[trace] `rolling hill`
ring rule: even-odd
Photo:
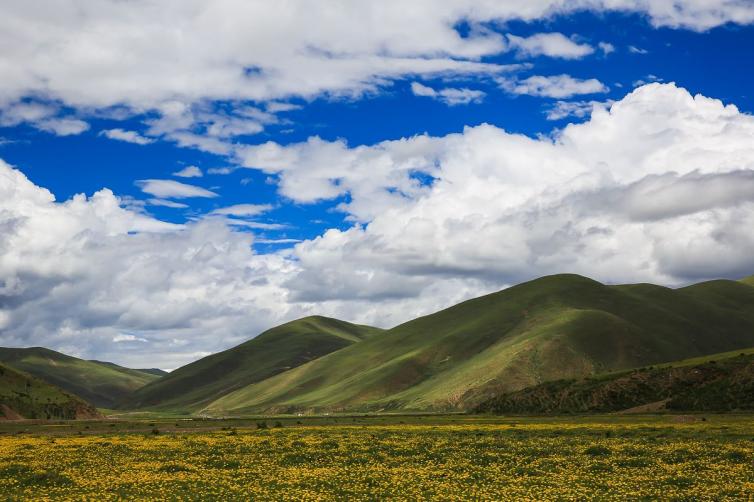
[[[58,388],[32,376],[16,370],[0,363],[0,419],[57,419],[100,418],[99,412],[93,406],[76,397]]]
[[[257,382],[353,344],[357,344],[381,332],[378,328],[358,325],[320,316],[315,316],[297,320],[275,327],[244,343],[228,350],[206,357],[183,367],[125,397],[119,405],[121,409],[142,408],[180,412],[191,412],[199,410],[217,398],[247,385]]]
[[[429,316],[422,317],[273,376],[239,388],[207,404],[202,413],[225,415],[270,412],[295,412],[389,410],[467,410],[493,396],[553,380],[631,368],[754,346],[754,288],[745,281],[714,281],[678,289],[645,284],[608,286],[582,276],[568,274],[545,277],[462,303]]]
[[[110,408],[120,399],[137,389],[161,377],[148,372],[126,368],[110,363],[83,360],[45,348],[35,347],[33,348],[0,348],[0,362],[10,367],[27,373],[77,396],[99,407]]]
[[[745,351],[712,355],[668,364],[622,372],[577,379],[552,381],[518,391],[497,396],[480,404],[474,411],[481,413],[514,414],[551,414],[660,411],[665,410],[692,412],[706,411],[710,412],[743,411],[754,411],[754,350],[750,349]]]

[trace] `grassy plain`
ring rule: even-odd
[[[468,499],[567,500],[745,499],[754,496],[754,420],[746,415],[646,416],[600,416],[537,418],[510,418],[456,415],[363,416],[252,418],[241,420],[190,420],[160,419],[0,424],[0,499],[254,499],[336,500],[425,499],[464,500]]]

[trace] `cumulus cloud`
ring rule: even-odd
[[[295,146],[263,145],[253,152],[251,165],[280,175],[282,191],[298,186],[309,186],[303,200],[334,198],[348,191],[351,201],[338,207],[356,220],[369,222],[346,230],[331,229],[318,238],[295,246],[295,255],[302,269],[287,284],[295,299],[340,301],[367,296],[379,303],[423,296],[430,285],[454,279],[479,292],[493,285],[507,284],[551,272],[575,271],[610,281],[646,280],[675,285],[698,277],[741,276],[754,272],[754,238],[745,229],[754,222],[754,206],[749,185],[754,164],[754,119],[731,106],[669,85],[652,84],[638,89],[608,108],[595,107],[588,122],[569,125],[554,137],[533,139],[484,125],[439,138],[422,136],[351,149],[341,142],[330,143],[315,139]],[[395,198],[396,187],[411,187],[418,171],[434,180],[431,184],[418,184]],[[671,266],[673,253],[691,257]]]
[[[609,89],[603,83],[596,79],[583,79],[575,78],[569,75],[561,74],[562,75],[546,76],[536,75],[520,80],[513,78],[505,78],[497,79],[500,87],[510,93],[553,98],[566,98],[578,95],[606,93]]]
[[[583,273],[608,282],[648,281],[672,285],[714,277],[739,277],[754,273],[754,118],[730,105],[666,84],[655,83],[638,88],[609,107],[596,107],[586,122],[568,125],[553,136],[532,138],[485,124],[441,137],[420,136],[354,147],[317,138],[286,146],[270,143],[238,150],[238,161],[280,179],[280,190],[297,202],[348,199],[338,207],[355,221],[350,228],[327,230],[316,238],[295,243],[264,237],[262,242],[296,245],[273,254],[255,255],[253,234],[231,231],[233,215],[217,215],[179,226],[160,222],[135,209],[128,209],[108,190],[62,202],[4,163],[0,163],[0,345],[45,345],[79,355],[111,359],[121,363],[172,368],[202,354],[230,346],[280,321],[314,313],[387,326],[519,281],[558,271]],[[148,342],[112,341],[119,334],[133,335]]]
[[[5,318],[0,334],[2,345],[44,345],[85,357],[105,358],[137,366],[145,362],[169,369],[185,363],[201,352],[213,351],[252,336],[287,313],[285,292],[276,285],[289,266],[281,257],[253,255],[251,235],[232,232],[221,222],[204,221],[177,227],[122,208],[119,199],[105,189],[88,198],[80,194],[65,202],[55,202],[49,191],[31,184],[24,175],[0,161],[0,309]]]
[[[186,178],[191,178],[202,177],[203,173],[199,167],[191,165],[184,168],[178,171],[173,173],[174,176]]]
[[[218,196],[218,194],[204,188],[171,180],[159,179],[146,179],[144,180],[138,180],[136,184],[143,192],[162,199],[179,198],[177,199],[198,197],[203,198],[213,198]]]
[[[154,139],[143,136],[134,131],[130,131],[119,128],[114,128],[116,129],[103,130],[100,134],[110,139],[141,145],[145,145],[153,143]]]
[[[422,84],[418,82],[412,82],[411,87],[412,93],[417,96],[429,97],[445,103],[449,106],[462,105],[473,103],[480,103],[487,94],[483,91],[464,88],[445,88],[438,90]]]
[[[521,37],[509,34],[507,36],[510,47],[518,52],[519,56],[526,57],[546,56],[567,59],[578,59],[594,53],[594,48],[588,44],[576,42],[562,34],[563,33],[541,33],[526,37]]]

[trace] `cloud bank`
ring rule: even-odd
[[[337,206],[354,222],[349,229],[332,229],[279,254],[258,255],[252,250],[253,236],[233,231],[227,216],[258,214],[267,208],[244,206],[225,208],[223,215],[180,226],[164,223],[123,205],[108,189],[62,202],[5,163],[0,164],[0,343],[7,345],[44,345],[77,354],[170,368],[254,335],[265,327],[306,314],[317,313],[387,326],[467,298],[541,275],[558,272],[580,272],[608,282],[650,281],[673,285],[714,277],[738,277],[754,273],[754,118],[732,106],[668,84],[654,83],[638,88],[610,107],[595,107],[587,122],[568,125],[553,137],[530,138],[485,124],[441,137],[419,136],[357,147],[313,138],[299,144],[246,146],[236,152],[239,164],[277,176],[281,193],[298,203],[335,200],[347,193],[347,202]],[[153,189],[157,198],[182,196]]]

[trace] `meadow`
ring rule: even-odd
[[[275,419],[211,420],[139,419],[102,421],[0,424],[0,499],[273,499],[328,500],[422,499],[465,500],[469,499],[568,500],[740,499],[754,497],[754,422],[747,415],[669,416],[613,416],[542,418],[513,418],[421,415],[415,416],[290,417]]]

